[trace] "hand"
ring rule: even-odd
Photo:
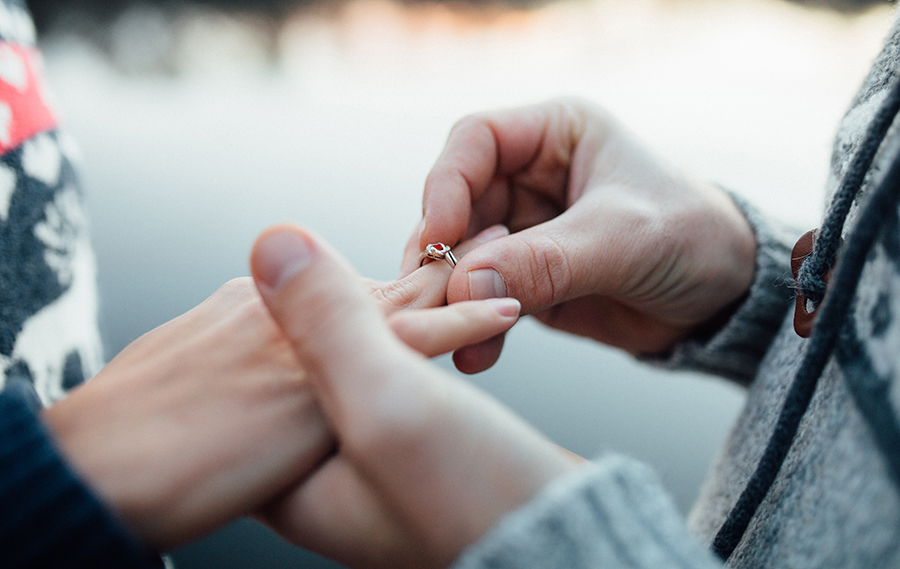
[[[444,354],[466,346],[477,344],[509,329],[518,319],[520,304],[513,299],[488,299],[484,301],[461,302],[446,307],[446,287],[452,273],[450,266],[443,262],[434,261],[394,282],[380,282],[363,279],[372,296],[386,317],[389,326],[397,337],[413,349],[428,357]],[[480,245],[509,234],[508,229],[500,224],[486,229],[453,249],[457,258],[462,259],[470,251]]]
[[[250,278],[229,282],[196,308],[142,336],[117,355],[98,375],[43,412],[44,418],[68,462],[106,503],[113,507],[147,545],[161,551],[190,540],[252,510],[319,464],[333,446],[333,441],[291,348],[265,309]]]
[[[578,460],[540,436],[498,403],[466,383],[441,372],[391,334],[382,312],[360,285],[350,268],[324,243],[299,229],[279,227],[262,234],[254,249],[250,263],[262,297],[293,346],[303,368],[309,370],[309,383],[337,440],[336,453],[297,488],[263,512],[263,519],[291,541],[354,567],[443,567],[506,513],[524,503],[552,479],[576,467]]]
[[[451,245],[491,224],[505,223],[514,234],[480,246],[460,262],[448,284],[448,302],[512,295],[521,301],[523,314],[534,313],[543,323],[637,353],[660,353],[728,310],[749,289],[754,269],[755,244],[750,226],[730,198],[719,189],[685,176],[646,150],[604,111],[578,100],[558,100],[541,105],[468,117],[457,123],[425,184],[423,221],[406,248],[403,267],[406,275],[423,246],[438,240]],[[502,348],[502,337],[455,353],[455,360],[460,370],[472,372],[491,367]]]
[[[44,418],[64,455],[76,470],[118,512],[150,547],[168,549],[209,531],[239,515],[248,514],[312,471],[334,447],[334,442],[290,346],[262,304],[251,279],[235,279],[198,307],[150,332],[127,347],[92,380],[71,393],[69,397],[45,411]],[[518,303],[509,299],[501,303],[470,302],[426,310],[443,304],[450,267],[442,263],[432,263],[404,279],[390,283],[365,282],[396,335],[423,355],[438,355],[507,330],[518,318]],[[508,232],[497,228],[456,249],[460,256],[480,242]]]

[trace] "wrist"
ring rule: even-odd
[[[715,203],[713,216],[707,214],[705,220],[698,220],[697,227],[702,223],[711,229],[703,233],[701,237],[706,246],[701,248],[704,259],[699,262],[707,276],[702,278],[708,292],[707,302],[701,304],[700,321],[693,326],[689,338],[709,338],[729,321],[747,297],[754,280],[756,266],[757,244],[753,228],[739,205],[732,196],[723,190],[714,187]]]

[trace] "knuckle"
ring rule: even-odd
[[[444,152],[435,167],[426,178],[426,187],[451,172],[460,173],[475,164],[483,163],[483,157],[478,154],[472,155],[467,149],[496,146],[495,134],[488,116],[484,114],[473,114],[462,118],[454,124],[450,131]]]
[[[258,304],[260,310],[264,310],[262,306],[262,302],[257,292],[254,281],[250,277],[233,278],[223,284],[211,295],[195,309],[201,313],[210,313],[219,315],[218,321],[227,320],[228,316],[244,313],[248,305]]]
[[[250,277],[237,277],[229,280],[219,287],[218,292],[225,295],[238,295],[245,294],[249,291],[255,291],[255,285],[253,279]]]
[[[390,311],[402,309],[410,306],[421,293],[421,286],[416,279],[403,279],[389,283],[382,287],[375,288],[372,292],[372,296],[382,309]]]
[[[611,114],[606,108],[586,98],[578,96],[568,96],[559,99],[561,105],[569,115],[576,119],[584,119],[591,118],[604,121],[611,119]]]
[[[486,121],[486,117],[484,113],[472,113],[464,116],[455,123],[451,129],[451,135],[460,131],[467,130],[474,127],[479,129]]]
[[[531,279],[526,279],[527,293],[536,305],[535,309],[539,310],[551,306],[560,300],[567,297],[572,281],[571,264],[568,259],[565,249],[554,239],[548,236],[543,236],[539,240],[523,242],[528,251],[526,256],[528,260],[527,273]]]

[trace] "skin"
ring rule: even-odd
[[[42,414],[64,457],[104,501],[111,506],[152,549],[165,550],[209,532],[236,517],[251,514],[316,469],[334,449],[336,441],[311,390],[307,372],[262,303],[251,278],[230,281],[198,307],[144,335],[121,352],[98,375]],[[451,272],[448,264],[433,262],[398,282],[379,283],[348,275],[351,285],[373,300],[390,335],[424,356],[434,356],[487,338],[511,327],[518,317],[518,302],[445,304],[446,283]],[[478,239],[507,234],[505,228],[494,228]],[[460,256],[478,244],[477,240],[455,249]]]
[[[190,454],[190,460],[162,466],[162,473],[127,491],[108,494],[135,527],[143,528],[142,520],[129,518],[129,502],[150,513],[160,496],[174,497],[179,519],[153,523],[165,512],[147,515],[151,544],[172,544],[223,518],[256,509],[258,516],[291,541],[354,567],[444,567],[506,514],[524,504],[551,481],[579,467],[581,460],[551,443],[491,397],[430,365],[420,352],[479,344],[456,350],[455,361],[466,372],[492,365],[503,345],[500,335],[514,320],[466,336],[473,315],[454,311],[476,299],[511,296],[548,325],[640,353],[660,353],[726,315],[746,292],[752,279],[755,245],[749,225],[726,193],[678,172],[643,148],[605,112],[580,101],[561,100],[531,107],[470,117],[456,125],[426,184],[423,222],[406,249],[404,275],[450,268],[435,262],[414,273],[419,251],[432,242],[457,243],[500,222],[514,231],[475,245],[437,290],[435,303],[451,305],[416,315],[424,285],[366,285],[320,238],[300,228],[280,226],[261,235],[250,262],[257,290],[289,353],[265,354],[266,366],[294,359],[295,364],[247,385],[231,373],[259,360],[239,349],[214,351],[215,356],[239,360],[191,387],[206,367],[187,373],[187,383],[159,378],[95,382],[110,391],[100,425],[125,429],[136,423],[145,432],[131,443],[165,440],[168,449]],[[87,438],[76,436],[97,399],[69,415],[76,429],[47,413],[73,463],[101,488],[115,487],[123,477],[161,466],[141,452],[122,462],[97,459],[100,468],[79,462],[89,441],[111,436],[107,430]],[[310,397],[330,439],[315,452],[291,442],[310,436],[311,424],[300,424]],[[135,411],[117,418],[116,402],[136,398]],[[498,318],[517,305],[481,304]],[[488,282],[474,274],[483,268],[496,271],[500,279]],[[446,325],[454,341],[434,338]],[[193,356],[218,347],[201,342]],[[185,357],[172,357],[176,377]],[[253,457],[248,476],[240,459]],[[203,497],[214,497],[225,503],[207,504]],[[396,317],[398,306],[414,310]],[[177,352],[179,342],[161,341]]]
[[[457,267],[448,284],[447,299],[451,303],[495,296],[511,296],[521,301],[523,314],[532,314],[547,325],[639,354],[663,353],[678,342],[726,315],[747,291],[754,275],[755,243],[750,226],[731,199],[717,187],[691,178],[648,151],[605,111],[582,100],[562,99],[528,107],[473,115],[458,121],[425,183],[422,221],[406,247],[402,274],[410,273],[416,253],[430,242],[456,243],[492,224],[505,223],[513,233],[476,248]],[[457,351],[454,358],[461,371],[477,372],[493,365],[502,349],[502,337]],[[478,269],[493,269],[500,276],[496,287],[477,286]]]
[[[514,232],[479,245],[458,263],[448,282],[447,299],[450,303],[510,295],[548,325],[640,353],[657,353],[723,318],[746,293],[752,280],[755,249],[751,228],[730,198],[713,186],[693,180],[645,150],[605,112],[578,100],[559,100],[531,107],[468,117],[457,124],[426,183],[423,220],[407,247],[403,272],[414,270],[418,252],[433,242],[454,243],[500,222]],[[577,468],[580,460],[556,447],[485,394],[429,365],[393,335],[374,301],[352,286],[347,264],[313,234],[298,228],[279,227],[260,236],[250,260],[260,294],[309,376],[310,386],[337,441],[335,452],[310,476],[263,512],[263,519],[290,540],[353,567],[444,567],[506,514],[526,502],[551,481]],[[495,361],[503,342],[497,338],[456,352],[456,365],[467,372],[485,368]],[[484,280],[477,271],[494,270],[499,278]]]
[[[254,277],[265,304],[291,344],[302,367],[308,371],[308,383],[336,439],[335,450],[315,472],[262,512],[262,519],[289,540],[352,567],[445,567],[505,514],[528,501],[550,481],[578,467],[582,460],[551,443],[495,400],[459,378],[439,370],[395,336],[377,303],[355,285],[352,270],[330,247],[308,231],[282,225],[261,235],[250,258]]]

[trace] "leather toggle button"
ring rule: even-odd
[[[798,289],[795,301],[794,328],[796,333],[801,337],[806,338],[810,336],[818,308],[808,311],[808,300]],[[812,252],[818,231],[816,228],[802,235],[793,247],[791,257],[791,267],[794,279],[798,280],[800,267],[805,258]],[[827,284],[833,271],[828,271],[821,279]]]

